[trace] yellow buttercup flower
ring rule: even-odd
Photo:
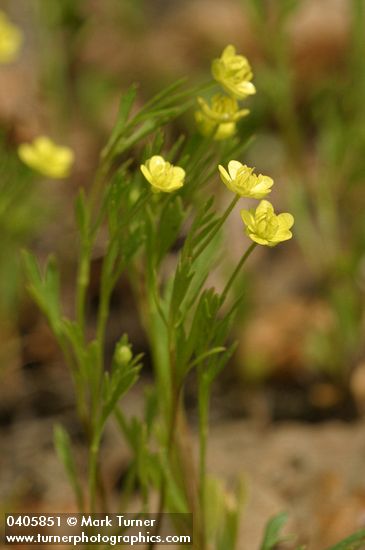
[[[253,173],[253,169],[235,160],[231,160],[228,164],[228,172],[223,166],[219,165],[218,167],[222,181],[227,187],[231,191],[242,197],[261,199],[271,192],[271,188],[274,182],[270,177],[259,174],[258,176]]]
[[[12,23],[4,12],[0,11],[0,63],[4,64],[13,62],[16,58],[22,43],[23,39],[22,33],[19,28]]]
[[[246,233],[254,242],[271,247],[275,246],[280,242],[288,240],[292,238],[292,234],[290,230],[294,223],[294,219],[292,215],[288,213],[283,213],[276,215],[272,205],[269,201],[263,200],[259,204],[255,211],[241,210],[241,216],[243,221],[246,226]]]
[[[201,109],[205,116],[217,122],[236,122],[249,114],[249,109],[244,109],[240,110],[237,100],[234,98],[220,94],[213,95],[210,106],[201,96],[197,99]]]
[[[236,130],[236,122],[249,114],[249,109],[244,109],[240,110],[236,99],[221,94],[217,94],[212,98],[210,106],[203,98],[198,97],[198,102],[200,106],[201,110],[195,112],[195,119],[201,133],[206,136],[210,136],[217,140],[225,139],[235,134]]]
[[[195,111],[195,120],[198,128],[200,132],[203,136],[210,137],[218,141],[222,140],[227,139],[232,136],[236,133],[236,122],[218,123],[214,121],[208,117],[201,111]]]
[[[224,50],[220,58],[212,60],[212,74],[215,80],[219,82],[228,93],[239,99],[244,99],[248,96],[256,93],[255,87],[251,81],[253,77],[251,67],[246,57],[240,55],[236,55],[236,51],[234,45],[228,45]]]
[[[57,146],[49,137],[41,136],[35,139],[32,144],[21,144],[18,149],[19,156],[22,161],[31,168],[48,177],[57,179],[64,178],[69,176],[74,159],[74,154],[72,150],[67,147]]]
[[[172,192],[182,187],[184,183],[185,171],[182,167],[175,166],[164,160],[163,156],[154,155],[143,164],[140,168],[144,176],[151,185],[154,192]]]

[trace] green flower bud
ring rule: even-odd
[[[131,349],[129,345],[123,344],[119,343],[121,344],[118,344],[115,353],[115,358],[116,362],[119,366],[123,366],[128,364],[132,359],[133,355]]]

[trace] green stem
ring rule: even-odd
[[[97,327],[96,332],[96,339],[98,343],[99,351],[99,362],[102,363],[102,358],[103,354],[106,326],[109,312],[110,298],[112,290],[109,286],[106,289],[105,285],[102,285],[99,304],[98,313]]]
[[[86,244],[84,243],[81,248],[80,260],[79,265],[77,279],[76,304],[76,319],[81,331],[84,337],[85,325],[85,309],[86,293],[89,282],[90,266],[90,247],[89,243]]]
[[[88,480],[89,492],[89,497],[90,501],[89,503],[90,513],[96,513],[96,496],[98,476],[98,458],[100,442],[100,433],[96,433],[91,440],[89,451],[89,476]]]
[[[205,539],[205,525],[206,503],[206,460],[207,448],[208,428],[209,406],[209,385],[206,381],[201,368],[199,375],[199,488],[200,510],[200,526],[204,541]]]
[[[178,391],[177,395],[172,399],[173,403],[173,410],[170,416],[166,446],[166,451],[165,449],[168,464],[170,461],[175,439],[175,435],[177,424],[178,417],[179,413],[180,395],[181,391]],[[156,529],[154,534],[156,538],[159,534],[162,521],[162,515],[164,511],[165,505],[167,488],[166,483],[166,478],[163,473],[161,477],[161,482],[157,515]],[[155,546],[155,542],[150,542],[147,550],[152,550]]]
[[[59,346],[62,351],[65,358],[66,362],[70,369],[71,375],[75,390],[77,411],[82,425],[84,428],[86,434],[89,430],[89,417],[87,404],[85,396],[85,390],[84,386],[80,377],[80,372],[78,368],[77,362],[70,351],[68,344],[64,336],[60,335],[57,339]]]
[[[111,162],[109,156],[103,160],[98,169],[94,180],[89,193],[89,203],[90,214],[91,214],[100,207],[99,202],[102,189],[109,171]]]
[[[202,242],[200,246],[195,253],[193,257],[193,261],[196,260],[209,244],[217,234],[230,214],[240,198],[237,194],[229,205],[217,224],[213,232]]]
[[[257,243],[252,243],[243,255],[240,260],[232,274],[225,287],[221,296],[221,303],[223,304],[226,299],[227,296],[229,291],[237,276],[244,264],[250,255],[257,245]]]

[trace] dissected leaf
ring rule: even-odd
[[[63,427],[59,424],[54,427],[54,443],[57,454],[64,467],[76,497],[80,511],[83,509],[83,494],[72,452],[70,437]]]
[[[286,513],[281,513],[269,520],[265,530],[264,537],[263,541],[261,545],[260,550],[275,550],[275,547],[280,543],[288,539],[280,533],[284,526],[287,521],[288,517]]]

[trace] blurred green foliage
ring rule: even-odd
[[[365,7],[363,0],[350,0],[349,7],[351,24],[347,49],[335,70],[324,71],[315,78],[301,83],[292,53],[289,29],[293,16],[302,5],[300,1],[267,2],[263,0],[250,0],[243,5],[249,8],[252,26],[262,52],[262,59],[255,68],[255,81],[259,92],[252,119],[256,123],[257,141],[263,136],[274,135],[279,141],[282,154],[280,170],[288,174],[286,186],[281,188],[283,199],[294,214],[296,221],[296,235],[302,251],[304,265],[312,279],[312,290],[328,306],[332,320],[324,329],[310,328],[303,352],[307,367],[315,369],[341,384],[347,383],[352,369],[360,358],[364,349],[363,314],[364,293],[365,197],[364,179],[365,167],[365,37],[364,33]]]
[[[4,135],[0,135],[0,267],[0,318],[10,322],[15,320],[17,313],[17,307],[20,296],[20,282],[22,278],[22,272],[19,252],[20,248],[29,243],[39,227],[43,217],[39,199],[37,196],[32,177],[19,160],[13,149],[6,142]]]

